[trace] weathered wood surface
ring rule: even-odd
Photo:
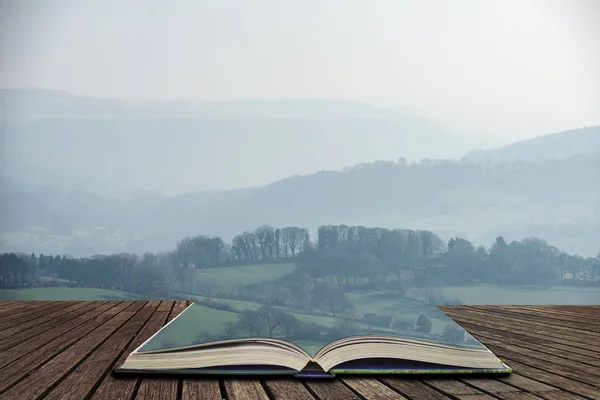
[[[600,306],[445,306],[439,307],[514,369],[514,373],[506,377],[465,377],[461,378],[399,377],[382,376],[342,378],[330,381],[304,381],[292,379],[236,379],[117,377],[111,374],[113,367],[124,360],[131,351],[186,308],[189,303],[181,301],[140,301],[18,302],[0,302],[0,399],[185,399],[234,400],[275,399],[288,400],[339,399],[447,399],[480,400],[493,399],[600,400]]]

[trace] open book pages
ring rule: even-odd
[[[252,326],[252,321],[244,321],[242,315],[235,330],[228,322],[219,327],[210,319],[205,306],[193,304],[134,351],[117,370],[123,372],[135,372],[238,373],[269,373],[292,374],[314,371],[325,373],[404,373],[501,372],[506,373],[511,371],[494,354],[438,309],[432,306],[424,312],[445,325],[441,332],[410,329],[373,329],[368,326],[354,326],[355,322],[349,319],[346,323],[355,329],[341,330],[337,325],[308,339],[288,329],[279,329],[284,322],[274,320],[282,315],[276,307],[262,307],[262,313],[272,313],[257,321],[267,325],[263,327]]]

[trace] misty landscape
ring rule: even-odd
[[[600,110],[597,50],[582,68],[581,44],[599,28],[577,8],[577,25],[555,9],[532,31],[528,17],[497,6],[491,12],[473,1],[464,11],[421,26],[389,4],[404,23],[389,19],[387,11],[374,6],[369,30],[344,21],[339,34],[319,18],[337,19],[336,10],[326,7],[314,14],[295,4],[300,16],[320,26],[317,33],[266,18],[251,7],[222,5],[237,24],[231,33],[212,21],[219,5],[188,5],[175,11],[156,4],[141,7],[140,29],[131,31],[129,18],[138,18],[131,5],[115,14],[114,25],[101,40],[92,32],[101,16],[118,6],[80,5],[69,9],[62,29],[55,32],[49,21],[55,12],[44,6],[35,10],[41,29],[36,35],[26,32],[28,10],[15,5],[0,34],[8,30],[40,52],[22,50],[10,40],[1,49],[0,101],[0,300],[40,300],[173,299],[197,301],[194,311],[206,330],[188,342],[233,338],[238,334],[286,338],[311,346],[354,334],[378,333],[469,343],[463,332],[454,332],[432,306],[442,304],[598,304],[600,300]],[[480,42],[467,26],[478,17],[493,21]],[[511,29],[500,23],[502,14],[514,18]],[[191,17],[184,7],[196,10],[204,24]],[[269,10],[284,15],[280,5],[271,3]],[[280,35],[261,28],[268,21]],[[565,37],[553,33],[561,22]],[[168,27],[157,33],[158,19]],[[180,24],[187,33],[176,36]]]
[[[82,98],[48,91],[3,91],[3,105],[19,104],[18,112],[6,107],[5,135],[9,157],[0,189],[2,204],[0,243],[4,251],[58,253],[81,257],[101,253],[167,251],[184,235],[218,235],[229,241],[238,233],[266,223],[273,226],[299,225],[314,232],[322,224],[346,224],[436,231],[445,241],[456,235],[485,245],[501,234],[515,240],[530,236],[539,237],[568,252],[589,256],[598,254],[600,187],[600,126],[555,133],[486,150],[476,150],[483,140],[454,134],[424,120],[409,118],[362,104],[330,101],[264,102],[199,106],[200,114],[216,110],[203,118],[143,116],[153,110],[151,103],[128,107],[115,101]],[[398,157],[384,160],[374,159],[341,168],[317,170],[307,159],[326,165],[326,152],[333,151],[360,159],[354,146],[368,139]],[[195,159],[204,155],[225,170],[219,183],[219,170],[207,171],[208,161]],[[194,184],[226,187],[221,190],[184,190]],[[266,171],[273,181],[262,183],[266,177],[248,175],[248,170]],[[159,190],[164,183],[175,195]],[[176,106],[161,107],[176,115]],[[232,188],[230,182],[246,182]],[[292,171],[315,171],[291,175]],[[122,189],[127,183],[137,189]]]

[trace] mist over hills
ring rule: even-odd
[[[596,172],[600,170],[600,152],[593,154],[577,155],[567,159],[509,163],[490,165],[468,161],[434,161],[411,164],[388,162],[379,162],[355,166],[344,171],[324,171],[310,175],[290,177],[259,188],[240,190],[193,193],[172,197],[143,193],[127,198],[109,198],[80,191],[69,192],[40,187],[37,191],[4,184],[0,195],[3,206],[0,220],[2,228],[1,250],[25,251],[66,252],[74,255],[121,251],[168,250],[183,236],[200,234],[217,235],[227,238],[265,223],[275,226],[299,225],[314,230],[318,225],[342,223],[432,230],[446,238],[457,235],[481,243],[490,243],[497,234],[516,239],[536,235],[565,250],[585,255],[596,254],[600,232],[600,189]]]
[[[4,176],[32,183],[73,190],[78,189],[104,195],[124,193],[132,189],[161,191],[170,194],[260,186],[297,174],[307,174],[322,170],[335,170],[360,163],[384,159],[458,158],[474,147],[492,147],[497,140],[486,136],[465,135],[447,130],[428,120],[352,101],[307,99],[249,102],[140,101],[89,98],[62,92],[32,90],[5,90],[0,92],[3,136],[6,153],[2,170]]]
[[[142,101],[86,98],[62,92],[31,90],[3,90],[0,105],[4,153],[0,184],[0,250],[72,254],[76,256],[124,251],[136,252],[169,250],[183,235],[219,235],[226,239],[262,224],[281,226],[299,225],[314,231],[319,224],[343,224],[432,230],[444,238],[461,236],[480,244],[489,244],[497,234],[513,240],[535,235],[568,252],[597,255],[600,232],[600,126],[562,132],[483,151],[468,151],[490,145],[490,138],[453,133],[422,118],[412,117],[360,103],[334,100],[295,100],[219,103],[176,101]],[[198,190],[198,188],[246,187],[232,190]],[[175,195],[162,194],[159,187]]]
[[[497,148],[485,150],[473,150],[467,153],[466,157],[476,160],[487,160],[493,162],[511,161],[520,160],[531,161],[547,159],[564,159],[576,154],[589,154],[594,153],[600,150],[600,126],[588,127],[550,134],[531,139],[521,141]]]

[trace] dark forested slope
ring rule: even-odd
[[[552,237],[552,242],[568,251],[596,255],[600,223],[598,208],[600,201],[600,153],[579,155],[563,160],[501,163],[490,165],[468,161],[426,161],[410,164],[403,162],[380,162],[358,165],[344,171],[327,171],[284,179],[259,188],[233,191],[195,193],[170,198],[144,192],[127,198],[108,198],[83,192],[65,192],[53,189],[5,185],[0,194],[3,206],[0,223],[3,249],[30,251],[32,246],[55,246],[54,250],[78,253],[126,249],[132,251],[157,250],[171,247],[181,236],[204,233],[229,238],[242,231],[265,223],[275,226],[299,225],[315,229],[318,225],[342,223],[434,230],[443,236],[462,235],[476,241],[487,242],[497,234],[528,236],[530,231],[543,239]]]

